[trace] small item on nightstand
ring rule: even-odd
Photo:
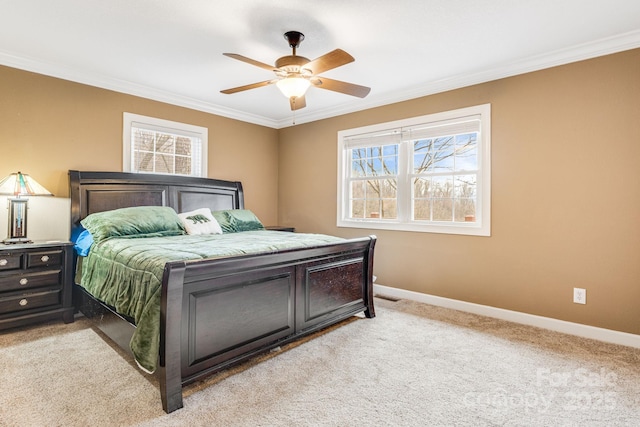
[[[6,244],[31,243],[31,240],[27,238],[27,219],[28,199],[20,196],[53,196],[53,194],[47,190],[28,175],[19,172],[11,174],[0,181],[0,195],[12,195],[16,198],[8,198],[8,208],[9,212],[8,219],[8,237],[2,242]]]
[[[265,230],[278,231],[291,232],[295,232],[295,227],[279,226],[265,226]]]

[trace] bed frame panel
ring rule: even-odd
[[[333,245],[284,251],[274,253],[166,263],[162,285],[160,355],[157,375],[160,383],[162,406],[167,413],[182,407],[182,387],[224,368],[333,324],[360,312],[371,318],[375,316],[372,289],[372,276],[375,235]],[[73,236],[81,231],[80,220],[91,213],[125,207],[146,205],[169,206],[180,212],[206,207],[216,210],[244,208],[242,183],[212,179],[112,172],[91,172],[69,171],[71,200],[71,231]],[[79,286],[75,286],[75,306],[95,323],[106,335],[128,352],[130,339],[135,327],[131,321],[94,298]]]

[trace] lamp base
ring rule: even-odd
[[[30,239],[26,238],[8,238],[2,241],[3,244],[19,244],[32,243],[32,241]]]

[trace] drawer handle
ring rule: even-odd
[[[24,286],[25,285],[28,283],[28,279],[26,278],[22,278],[21,280],[20,278],[19,284]]]
[[[44,255],[41,257],[41,261],[44,262],[50,261],[48,260],[50,259],[48,255]]]
[[[4,266],[8,264],[8,260],[6,259],[0,259],[0,266]]]
[[[28,300],[26,299],[22,299],[19,301],[19,305],[22,306],[26,306],[28,304]]]

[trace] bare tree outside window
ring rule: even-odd
[[[138,171],[146,172],[172,174],[191,175],[192,156],[191,158],[192,146],[192,142],[191,138],[170,134],[136,128],[132,128],[134,147],[133,155],[135,164]]]
[[[477,156],[477,133],[460,134],[412,141],[413,214],[413,220],[467,222],[475,220],[475,215]],[[370,218],[393,219],[397,218],[398,212],[397,199],[399,151],[399,144],[392,144],[351,149],[352,164],[351,172],[353,179],[351,186],[351,218]]]
[[[352,175],[363,178],[352,182],[352,218],[397,218],[397,177],[398,145],[386,145],[354,149],[352,153]]]
[[[414,161],[413,180],[413,215],[415,220],[467,222],[475,220],[475,208],[477,176],[477,132],[458,135],[452,135],[413,141],[413,157]]]

